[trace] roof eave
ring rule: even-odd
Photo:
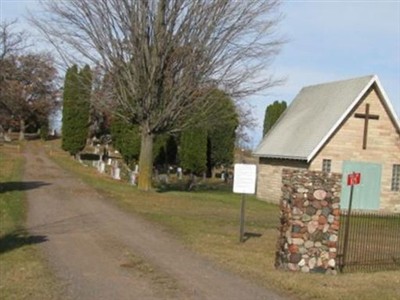
[[[294,160],[303,161],[307,161],[307,157],[293,156],[275,155],[261,154],[253,153],[254,158],[255,157],[262,158],[282,159]]]
[[[387,108],[389,112],[389,116],[392,120],[396,128],[398,133],[400,134],[400,122],[399,118],[396,113],[383,87],[380,82],[378,77],[376,75],[376,79],[375,81],[378,88],[378,91],[381,95],[384,102],[385,107]]]

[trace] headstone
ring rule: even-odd
[[[111,165],[112,163],[112,159],[110,158],[108,158],[107,165]]]
[[[169,183],[168,179],[168,175],[166,174],[160,174],[158,177],[160,183],[167,184]]]
[[[122,179],[120,177],[120,170],[122,170],[118,167],[114,167],[116,168],[113,168],[113,178],[117,180],[118,180]]]
[[[135,186],[136,185],[137,177],[137,173],[133,171],[132,173],[131,171],[130,178],[130,184]]]
[[[103,161],[99,161],[98,167],[98,171],[101,173],[104,173],[105,171],[105,163]]]
[[[182,169],[183,168],[179,167],[177,169],[177,175],[179,180],[182,180],[182,176],[183,174]]]
[[[115,168],[119,166],[118,160],[113,160],[112,162],[112,166]]]

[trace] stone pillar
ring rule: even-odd
[[[280,236],[277,243],[276,264],[277,268],[294,271],[327,273],[328,272],[336,273],[336,259],[338,247],[339,219],[340,211],[339,207],[341,188],[341,174],[295,169],[282,169],[282,195],[280,203],[281,216]]]

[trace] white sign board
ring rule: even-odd
[[[235,164],[234,167],[234,174],[233,191],[234,193],[251,194],[255,194],[256,180],[256,165],[250,164]]]

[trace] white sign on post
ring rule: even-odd
[[[256,182],[256,165],[250,164],[235,164],[234,167],[234,172],[233,191],[234,193],[249,194],[255,194]]]

